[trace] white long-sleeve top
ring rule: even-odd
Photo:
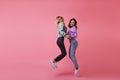
[[[66,33],[67,31],[67,29],[65,25],[63,24],[65,23],[59,23],[58,28],[58,37],[64,37],[68,38],[70,36]]]

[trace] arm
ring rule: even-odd
[[[74,27],[70,29],[69,33],[72,38],[76,37],[77,35],[77,31],[76,27]]]
[[[59,31],[60,35],[62,35],[64,37],[68,38],[70,36],[68,35],[67,34],[63,29],[64,28],[64,24],[60,23],[58,27],[59,27]]]

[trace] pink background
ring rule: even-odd
[[[0,0],[0,80],[108,80],[119,80],[120,74],[120,0],[18,0]],[[76,18],[78,22],[78,33],[79,35],[77,39],[79,44],[76,54],[78,62],[81,67],[81,71],[76,78],[73,74],[74,68],[72,63],[68,56],[58,63],[58,69],[54,70],[50,67],[49,60],[54,58],[60,53],[59,49],[56,44],[57,34],[57,29],[55,25],[55,18],[58,14],[65,18],[66,26],[70,18]],[[69,43],[67,39],[65,39],[66,48],[69,49]]]

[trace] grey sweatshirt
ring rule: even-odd
[[[59,23],[58,28],[58,37],[64,37],[68,38],[70,36],[66,33],[67,31],[67,29],[65,25],[63,24],[65,23]]]

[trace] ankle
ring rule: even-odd
[[[53,63],[56,63],[55,59],[54,61],[53,59]]]
[[[80,68],[78,67],[74,68],[77,70]]]

